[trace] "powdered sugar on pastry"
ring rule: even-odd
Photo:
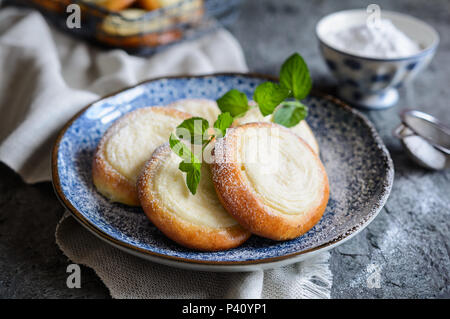
[[[185,119],[190,118],[190,114],[164,107],[149,107],[136,110],[123,116],[110,127],[102,138],[95,153],[93,163],[93,180],[98,190],[110,200],[136,206],[139,205],[136,187],[136,181],[141,169],[156,148],[167,141],[172,130]]]
[[[208,164],[203,163],[200,182],[195,195],[191,194],[186,185],[186,176],[179,169],[180,158],[172,152],[168,143],[162,145],[154,152],[142,171],[137,184],[140,201],[144,211],[153,224],[171,239],[186,247],[207,251],[228,249],[240,245],[249,238],[250,233],[239,225],[237,221],[230,216],[221,204],[216,193],[211,179],[211,175]]]
[[[105,152],[105,157],[111,165],[114,168],[124,176],[135,183],[140,170],[144,164],[150,157],[154,150],[160,145],[166,142],[172,130],[181,123],[180,119],[167,114],[156,112],[140,112],[131,115],[127,118],[128,123],[117,129],[115,133],[110,137],[106,143]]]
[[[225,137],[217,140],[214,150],[214,161],[211,166],[212,175],[215,188],[221,202],[229,213],[245,228],[257,235],[276,240],[283,240],[295,238],[303,234],[313,227],[320,219],[326,207],[329,196],[328,178],[324,168],[318,156],[304,140],[285,127],[271,123],[253,122],[230,129]]]
[[[294,134],[280,134],[280,128],[250,128],[242,132],[238,141],[238,160],[243,166],[242,172],[248,180],[250,185],[259,195],[266,205],[284,214],[299,214],[311,207],[323,196],[321,191],[322,187],[321,180],[322,171],[316,164],[316,156],[311,152],[305,151],[305,146],[300,143]],[[261,135],[262,130],[267,131]]]
[[[181,159],[171,151],[170,155],[166,157],[164,165],[160,165],[153,178],[154,191],[156,199],[164,203],[165,207],[173,213],[180,217],[197,225],[212,227],[217,228],[229,227],[238,224],[225,210],[222,206],[217,196],[212,182],[210,169],[208,164],[203,163],[201,173],[201,179],[196,194],[192,195],[186,185],[184,173],[180,171],[178,167]]]

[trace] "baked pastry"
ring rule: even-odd
[[[220,200],[227,211],[245,228],[257,235],[275,240],[285,240],[297,237],[305,233],[319,221],[325,210],[329,196],[328,178],[324,168],[318,156],[304,140],[290,130],[279,125],[259,122],[246,124],[230,129],[224,138],[216,141],[214,149],[214,161],[211,166],[214,185]]]
[[[110,45],[122,47],[126,47],[155,46],[167,44],[181,39],[183,32],[179,29],[170,29],[172,22],[168,17],[164,16],[153,17],[147,19],[142,16],[149,12],[141,9],[132,8],[120,11],[120,15],[114,14],[108,15],[103,21],[100,27],[101,32],[96,36],[99,40]]]
[[[170,6],[180,2],[180,1],[184,1],[182,0],[138,0],[138,4],[143,8],[150,11],[150,10],[154,10],[159,9],[163,7]]]
[[[147,10],[154,10],[164,8],[166,8],[165,14],[169,15],[170,17],[174,19],[173,23],[177,23],[184,22],[182,23],[194,22],[198,21],[203,15],[203,0],[138,0],[138,4],[143,8]]]
[[[133,4],[136,0],[83,0],[83,2],[90,3],[99,7],[115,12],[120,11],[128,7]]]
[[[242,228],[226,211],[221,205],[213,186],[210,169],[206,163],[202,164],[201,179],[196,194],[192,195],[186,186],[185,175],[178,167],[181,160],[170,148],[169,144],[167,143],[158,148],[147,163],[142,171],[138,181],[139,198],[144,211],[153,224],[161,230],[165,235],[181,245],[189,248],[206,251],[213,251],[229,249],[240,245],[249,238],[250,233]]]
[[[290,128],[291,130],[306,141],[317,154],[319,154],[319,146],[311,129],[305,120],[304,120],[295,126]],[[246,114],[242,117],[235,119],[233,126],[236,126],[248,123],[255,122],[272,122],[273,114],[264,117],[259,110],[258,107],[253,107],[248,110]],[[252,101],[251,104],[255,104]]]
[[[164,107],[147,107],[130,112],[119,119],[108,129],[98,145],[93,161],[93,181],[99,192],[112,201],[134,206],[139,206],[136,183],[140,171],[155,149],[160,145],[168,141],[171,132],[185,119],[192,117],[188,114],[177,110]]]
[[[212,126],[221,112],[216,102],[217,101],[205,99],[182,99],[184,100],[179,100],[172,103],[167,106],[173,108],[192,114],[194,116],[201,117],[205,119],[209,122],[210,126]]]

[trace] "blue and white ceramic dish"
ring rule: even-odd
[[[316,26],[316,33],[320,43],[320,48],[326,63],[339,82],[338,90],[340,97],[356,106],[369,109],[383,109],[395,105],[399,98],[398,89],[416,77],[431,61],[439,44],[439,35],[431,26],[411,16],[394,12],[381,10],[381,18],[391,20],[393,24],[410,38],[419,44],[422,49],[419,53],[405,58],[389,59],[381,59],[359,56],[334,48],[327,40],[327,34],[366,23],[369,14],[364,10],[347,10],[331,14],[321,19]]]
[[[310,110],[307,120],[315,134],[321,149],[321,156],[329,177],[330,189],[330,199],[324,216],[314,228],[304,235],[294,240],[278,242],[253,236],[243,245],[234,249],[218,252],[198,252],[181,247],[164,236],[145,216],[142,210],[110,202],[96,191],[91,179],[91,164],[94,151],[102,135],[113,122],[122,115],[137,108],[154,105],[164,105],[183,98],[203,98],[216,99],[232,88],[241,90],[250,98],[255,87],[260,83],[269,79],[261,76],[242,74],[219,74],[206,76],[163,78],[149,81],[102,99],[90,105],[73,118],[62,130],[54,147],[52,164],[54,187],[59,198],[78,221],[97,236],[109,243],[132,254],[163,264],[191,269],[213,271],[246,271],[271,268],[297,262],[342,243],[364,228],[378,213],[388,197],[393,180],[393,165],[388,152],[372,125],[361,115],[334,98],[314,93],[304,101]]]

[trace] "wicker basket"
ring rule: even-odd
[[[219,27],[231,23],[236,18],[241,0],[184,0],[170,6],[150,11],[145,11],[141,9],[127,9],[120,11],[115,11],[93,4],[91,0],[7,0],[4,5],[26,6],[36,8],[50,21],[58,27],[72,34],[108,48],[121,48],[133,54],[142,55],[150,55],[170,45],[198,37]],[[76,4],[80,6],[81,28],[68,28],[67,20],[72,11],[66,13],[69,4]]]

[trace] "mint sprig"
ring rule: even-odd
[[[202,151],[215,138],[226,136],[226,131],[232,124],[235,118],[243,116],[250,108],[246,94],[235,89],[231,89],[216,101],[221,112],[213,126],[215,130],[215,134],[210,134],[208,121],[200,117],[193,117],[182,122],[176,129],[176,135],[172,133],[169,139],[170,148],[183,160],[179,165],[179,169],[186,174],[186,185],[194,196],[201,178],[201,167],[202,163],[194,154],[189,147],[178,138],[189,140],[191,144],[202,144]],[[273,114],[273,122],[288,127],[294,127],[307,116],[308,108],[299,101],[305,98],[311,90],[312,83],[307,65],[299,54],[295,53],[284,62],[280,71],[280,83],[268,82],[262,83],[256,87],[253,98],[258,105],[260,111],[263,116]]]
[[[281,83],[268,82],[264,82],[257,86],[253,95],[253,98],[257,104],[262,115],[265,116],[275,113],[273,117],[273,122],[287,127],[293,127],[307,117],[307,107],[299,101],[308,95],[312,87],[312,82],[308,68],[303,58],[298,53],[294,53],[282,64],[279,77]],[[230,112],[233,117],[243,116],[249,109],[246,95],[236,89],[232,89],[223,96],[217,100],[219,107],[222,112]]]
[[[178,155],[182,160],[179,165],[180,170],[186,173],[186,183],[191,193],[195,196],[197,189],[201,176],[201,167],[202,163],[194,154],[189,148],[189,147],[177,138],[177,136],[172,133],[169,138],[170,147],[174,153]]]
[[[289,128],[294,126],[304,119],[305,119],[308,113],[307,107],[299,101],[289,101],[287,102],[283,102],[279,108],[275,111],[273,119],[274,122]]]
[[[263,116],[266,116],[272,114],[276,107],[287,98],[288,98],[290,94],[290,90],[287,88],[278,84],[271,82],[264,82],[257,86],[254,93],[253,98],[256,101]]]
[[[193,117],[183,121],[180,125],[177,126],[176,130],[176,134],[179,138],[184,139],[189,139],[192,144],[204,144],[208,140],[208,136],[205,136],[209,127],[208,121],[200,117]]]
[[[225,136],[226,132],[226,131],[232,124],[234,119],[229,112],[225,112],[218,115],[218,117],[213,126],[213,127],[219,131],[221,135],[218,137],[222,137]]]
[[[231,116],[236,117],[246,113],[249,108],[247,97],[245,94],[235,89],[232,89],[225,94],[220,98],[217,101],[218,106],[222,113],[228,112]]]
[[[312,87],[312,82],[308,68],[303,58],[297,52],[288,58],[283,64],[280,71],[280,84],[291,91],[290,96],[298,100],[304,99],[309,93]]]
[[[174,153],[178,155],[182,160],[179,165],[179,169],[186,174],[186,184],[191,193],[195,196],[201,177],[201,170],[202,162],[198,159],[187,145],[182,142],[179,138],[190,141],[193,144],[202,145],[202,151],[215,137],[219,138],[224,136],[226,134],[226,130],[232,125],[234,119],[229,112],[220,113],[214,124],[215,131],[214,135],[209,133],[209,125],[207,120],[200,117],[193,117],[183,121],[176,129],[176,133],[170,135],[169,140],[170,147]]]

